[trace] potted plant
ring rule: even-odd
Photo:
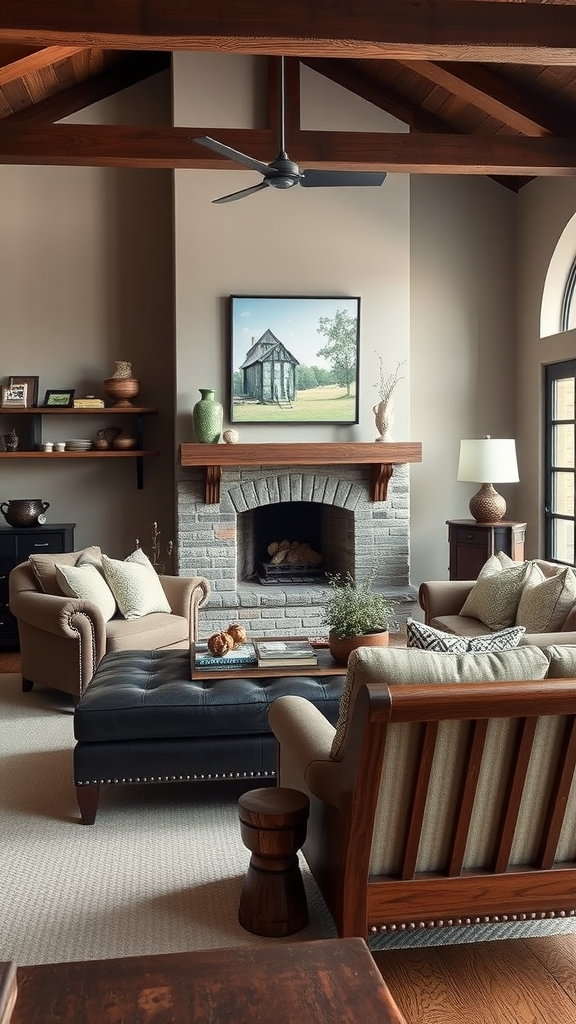
[[[373,576],[369,576],[364,580],[358,583],[348,571],[343,578],[341,574],[326,574],[331,588],[326,597],[322,622],[329,627],[329,645],[332,656],[339,664],[345,664],[351,651],[360,646],[387,646],[389,639],[389,626],[395,603],[373,589]]]

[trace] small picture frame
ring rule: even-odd
[[[48,389],[45,394],[44,403],[44,407],[72,407],[75,393],[75,389]]]
[[[11,386],[17,384],[27,384],[27,392],[26,407],[37,407],[38,403],[39,377],[37,376],[11,375],[9,378],[9,385]]]
[[[27,383],[15,383],[2,386],[2,407],[22,408],[26,408],[27,404]]]

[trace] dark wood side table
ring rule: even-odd
[[[471,520],[448,520],[449,562],[449,580],[469,580],[476,579],[484,563],[494,554],[502,551],[515,561],[524,561],[526,523],[504,521],[488,524],[481,523]]]
[[[240,948],[22,967],[17,970],[18,994],[10,1024],[100,1024],[104,1021],[132,1024],[238,1024],[253,1021],[264,1024],[353,1024],[364,1021],[380,1024],[407,1024],[399,1011],[363,939],[349,938]]]
[[[306,839],[306,830],[309,813],[309,797],[296,789],[277,787],[250,790],[239,797],[238,806],[242,840],[251,853],[250,862],[241,893],[239,907],[239,922],[246,930],[268,937],[284,937],[303,929],[308,921],[307,902],[297,854]]]

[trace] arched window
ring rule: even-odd
[[[570,267],[566,281],[562,298],[560,313],[560,331],[565,331],[573,329],[576,325],[576,302],[575,298],[576,280],[576,258]]]

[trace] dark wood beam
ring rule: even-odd
[[[556,134],[566,135],[566,116],[556,116],[550,102],[541,102],[533,95],[527,96],[525,92],[504,81],[490,70],[478,65],[446,62],[402,61],[403,66],[504,123],[523,134],[543,136]]]
[[[288,0],[273,6],[266,0],[251,0],[251,4],[239,4],[233,0],[215,0],[193,4],[188,0],[132,0],[114,4],[107,0],[71,4],[69,0],[2,0],[0,7],[0,42],[43,46],[54,44],[131,49],[202,50],[277,55],[449,60],[573,65],[576,33],[576,9],[574,5],[506,2],[490,0],[371,0],[313,0]]]
[[[449,135],[302,131],[292,139],[290,156],[302,166],[347,169],[380,169],[398,173],[422,173],[569,176],[576,174],[576,139]],[[269,163],[277,155],[277,131],[196,127],[163,128],[146,126],[57,125],[27,125],[4,121],[0,134],[0,164],[18,164],[163,168],[246,169],[193,142],[195,136],[209,134],[231,147]]]
[[[81,110],[161,71],[169,69],[171,64],[171,54],[164,52],[136,52],[127,55],[120,64],[111,67],[105,71],[41,101],[10,115],[1,122],[2,126],[8,123],[21,122],[54,122]]]

